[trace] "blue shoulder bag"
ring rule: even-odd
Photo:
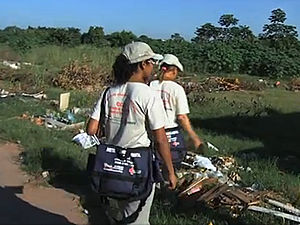
[[[150,195],[154,181],[153,174],[153,166],[155,162],[152,151],[150,147],[132,148],[123,148],[118,146],[103,144],[97,145],[97,150],[96,155],[89,156],[88,167],[91,177],[91,185],[93,190],[102,196],[108,197],[121,200],[133,201],[145,199]],[[106,94],[109,88],[107,88],[104,93],[101,104],[100,127],[104,124],[105,107],[104,100]],[[102,134],[103,134],[104,128],[101,128]]]

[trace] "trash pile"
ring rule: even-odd
[[[68,110],[66,113],[52,112],[48,112],[44,115],[30,115],[27,113],[22,114],[20,118],[21,119],[29,120],[39,126],[44,126],[48,128],[53,128],[63,130],[73,130],[80,129],[84,127],[84,122],[77,122],[74,114]]]
[[[0,98],[12,97],[16,95],[16,93],[10,93],[10,92],[3,89],[0,89]]]
[[[211,92],[226,91],[230,91],[251,90],[261,90],[265,87],[266,83],[255,83],[247,81],[241,81],[240,79],[236,78],[213,77],[208,77],[210,78],[206,78],[203,82],[189,81],[188,82],[184,81],[179,81],[179,84],[183,86],[187,94],[193,91],[204,92]]]
[[[242,89],[241,86],[240,80],[237,78],[232,78],[214,77],[210,77],[206,79],[203,85],[205,90],[210,92],[219,91],[231,91],[233,90],[238,91]]]
[[[47,95],[46,94],[45,95],[43,91],[36,93],[31,94],[27,93],[14,93],[7,91],[3,89],[0,89],[0,98],[4,98],[17,96],[26,97],[30,97],[36,99],[42,100],[43,99],[47,99]]]
[[[292,91],[300,91],[300,78],[295,78],[294,80],[293,78],[289,84],[289,88],[288,89]]]
[[[81,63],[77,61],[72,61],[69,65],[65,66],[59,74],[58,77],[54,78],[52,81],[54,85],[65,89],[78,89],[80,90],[87,89],[92,91],[101,89],[104,85],[106,85],[111,82],[110,81],[109,74],[103,70],[99,69],[97,71],[92,69],[88,64]]]
[[[15,118],[20,119],[29,120],[39,126],[44,126],[48,128],[52,128],[64,130],[78,130],[84,127],[85,122],[80,122],[79,119],[82,119],[83,114],[85,116],[89,114],[90,108],[83,108],[73,107],[72,109],[68,109],[69,107],[69,103],[70,93],[60,93],[60,100],[47,100],[47,95],[43,91],[36,93],[32,94],[26,93],[12,93],[3,89],[0,89],[0,98],[17,97],[21,97],[20,100],[26,103],[23,97],[28,98],[33,98],[39,100],[45,100],[49,101],[50,105],[56,106],[59,112],[47,110],[45,115],[29,115],[29,113],[24,113],[18,117],[13,117],[10,119]]]
[[[21,65],[29,66],[33,65],[32,64],[28,62],[24,62],[20,63],[21,62],[11,61],[3,60],[2,63],[2,65],[9,67],[12,69],[16,70],[21,69]]]
[[[257,190],[252,187],[241,187],[238,182],[241,181],[240,171],[252,172],[250,167],[244,168],[238,165],[233,157],[214,157],[208,158],[192,152],[188,152],[185,159],[182,163],[182,169],[176,172],[178,179],[178,185],[176,190],[178,195],[179,202],[183,203],[187,203],[190,207],[196,204],[203,204],[213,209],[220,207],[224,207],[228,209],[232,217],[238,217],[246,210],[267,213],[285,218],[293,221],[300,222],[300,210],[271,199],[274,195],[271,191],[261,190]],[[273,209],[274,204],[286,211],[288,209],[291,214],[284,213]]]
[[[4,60],[3,62],[2,60],[2,64],[5,66],[7,66],[11,68],[11,69],[15,69],[16,70],[21,68],[21,66],[20,62],[16,62]]]

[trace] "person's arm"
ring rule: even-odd
[[[189,117],[188,118],[187,114],[180,114],[176,116],[178,121],[185,131],[186,131],[193,142],[195,149],[198,149],[202,142],[201,140],[193,129],[190,122]]]
[[[93,135],[97,134],[97,132],[99,128],[99,121],[98,121],[94,119],[90,118],[87,125],[87,134],[89,135]]]
[[[159,128],[161,129],[153,130],[153,135],[155,139],[158,149],[157,149],[163,160],[168,171],[169,188],[171,189],[175,189],[177,181],[174,170],[172,161],[172,157],[170,151],[170,147],[166,136],[165,129],[163,128]]]
[[[88,135],[97,135],[99,138],[100,136],[100,132],[101,132],[99,124],[99,122],[101,115],[101,108],[103,95],[105,94],[108,89],[106,89],[106,90],[102,92],[99,98],[93,108],[92,112],[88,121],[86,131]]]

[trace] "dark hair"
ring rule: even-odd
[[[125,83],[129,80],[133,73],[137,71],[139,63],[130,64],[128,59],[122,54],[120,54],[116,59],[112,67],[113,69],[114,82],[116,85],[120,85]]]
[[[179,68],[178,67],[174,65],[170,65],[166,63],[164,63],[160,66],[159,81],[162,82],[164,78],[164,76],[163,78],[165,72],[171,71],[175,69],[177,69],[179,72]]]

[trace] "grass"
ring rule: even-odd
[[[86,45],[82,45],[77,47],[71,48],[55,46],[47,46],[39,48],[36,48],[22,55],[22,61],[31,63],[35,65],[50,67],[55,68],[60,68],[67,64],[72,60],[85,61],[89,62],[95,67],[100,65],[110,70],[112,63],[114,62],[115,56],[121,51],[116,48],[106,47],[101,48],[97,48],[90,46]]]
[[[120,49],[108,47],[97,48],[87,45],[83,45],[72,48],[55,46],[46,46],[32,49],[24,54],[19,54],[8,47],[0,45],[0,59],[9,59],[14,61],[31,63],[31,65],[21,65],[21,70],[14,70],[4,66],[0,62],[0,78],[10,81],[10,88],[15,89],[23,89],[39,90],[51,87],[52,83],[52,79],[56,77],[62,69],[73,61],[77,60],[85,65],[87,65],[94,71],[102,71],[109,74],[116,55],[120,53]],[[1,52],[4,56],[1,57]]]
[[[191,118],[197,132],[205,141],[209,141],[220,149],[219,154],[209,150],[206,155],[234,155],[238,162],[245,167],[251,167],[252,173],[241,173],[243,184],[250,186],[255,184],[262,188],[273,190],[282,193],[293,204],[300,206],[300,178],[296,170],[282,170],[278,162],[287,155],[277,155],[277,149],[270,153],[265,141],[261,136],[264,132],[263,127],[269,127],[268,131],[270,136],[275,136],[280,140],[284,137],[294,144],[298,143],[296,136],[298,129],[296,125],[293,129],[293,125],[300,121],[298,115],[298,104],[290,104],[298,101],[296,93],[279,90],[267,90],[259,101],[259,107],[254,104],[252,98],[261,94],[260,92],[248,94],[242,92],[205,94],[208,101],[191,107]],[[0,100],[0,132],[2,139],[12,141],[18,140],[24,148],[24,165],[26,170],[34,174],[39,174],[44,170],[50,171],[51,176],[50,183],[54,185],[68,185],[77,184],[84,185],[88,183],[84,173],[88,152],[80,148],[70,141],[74,133],[66,131],[49,130],[35,125],[29,121],[15,118],[25,112],[32,114],[44,114],[47,109],[56,110],[47,101],[13,98],[8,98]],[[231,218],[225,211],[211,210],[204,208],[190,210],[182,209],[176,204],[168,209],[160,199],[156,198],[152,212],[151,220],[153,224],[207,224],[211,221],[216,224],[290,224],[271,217],[248,213],[237,219]],[[74,91],[71,94],[71,106],[91,107],[98,94]],[[287,125],[292,130],[287,134],[284,125],[285,121],[279,124],[279,128],[273,125],[273,118],[279,121],[291,113],[291,119]],[[238,104],[244,103],[238,110],[242,111],[250,109],[249,114],[237,118],[237,108],[229,106],[235,98]],[[46,91],[50,99],[58,99],[59,94],[65,90],[52,88]],[[273,109],[273,104],[276,109],[276,113],[265,113],[267,107]],[[298,150],[287,153],[290,154],[298,154]],[[280,98],[280,93],[289,98]],[[286,132],[277,132],[280,127]],[[224,96],[228,100],[224,102]],[[211,98],[215,98],[214,103]],[[259,117],[255,116],[259,112]]]
[[[196,131],[203,140],[211,142],[219,148],[220,152],[208,151],[206,155],[233,155],[241,166],[252,168],[252,172],[241,172],[242,184],[249,186],[254,184],[258,187],[272,190],[281,193],[290,202],[299,207],[300,203],[300,154],[299,150],[300,116],[300,102],[299,93],[287,91],[282,88],[269,88],[262,91],[249,91],[209,93],[199,93],[196,97],[190,96],[191,110],[190,118]],[[71,142],[74,132],[52,130],[40,127],[27,120],[23,120],[16,118],[26,112],[31,115],[43,115],[48,110],[57,110],[49,101],[41,101],[28,98],[12,98],[0,99],[0,141],[19,141],[24,149],[24,169],[33,174],[39,175],[44,170],[50,171],[50,184],[81,194],[78,190],[88,184],[85,168],[89,151],[84,150]],[[33,63],[34,67],[27,67],[19,71],[12,71],[16,75],[23,76],[26,82],[31,81],[31,91],[44,89],[49,99],[59,99],[59,94],[66,91],[58,88],[49,87],[49,79],[55,76],[60,69],[71,60],[89,60],[92,66],[102,65],[108,69],[114,57],[118,53],[118,49],[96,49],[85,46],[80,46],[73,49],[63,49],[59,47],[47,47],[36,49],[22,56],[17,56],[6,49],[0,48],[9,57]],[[211,210],[201,206],[192,208],[184,207],[182,203],[176,201],[170,206],[166,206],[158,192],[151,213],[151,223],[156,224],[207,224],[211,222],[218,225],[239,224],[251,225],[258,224],[293,224],[273,217],[261,214],[247,212],[237,219],[231,218],[225,210]],[[71,92],[70,107],[92,107],[99,94],[75,90]],[[17,84],[10,81],[10,76],[5,76],[5,81],[1,81],[0,88],[16,90]],[[240,76],[240,79],[258,80],[257,78]],[[80,119],[84,120],[87,118],[81,115]],[[69,187],[75,184],[77,188]]]

